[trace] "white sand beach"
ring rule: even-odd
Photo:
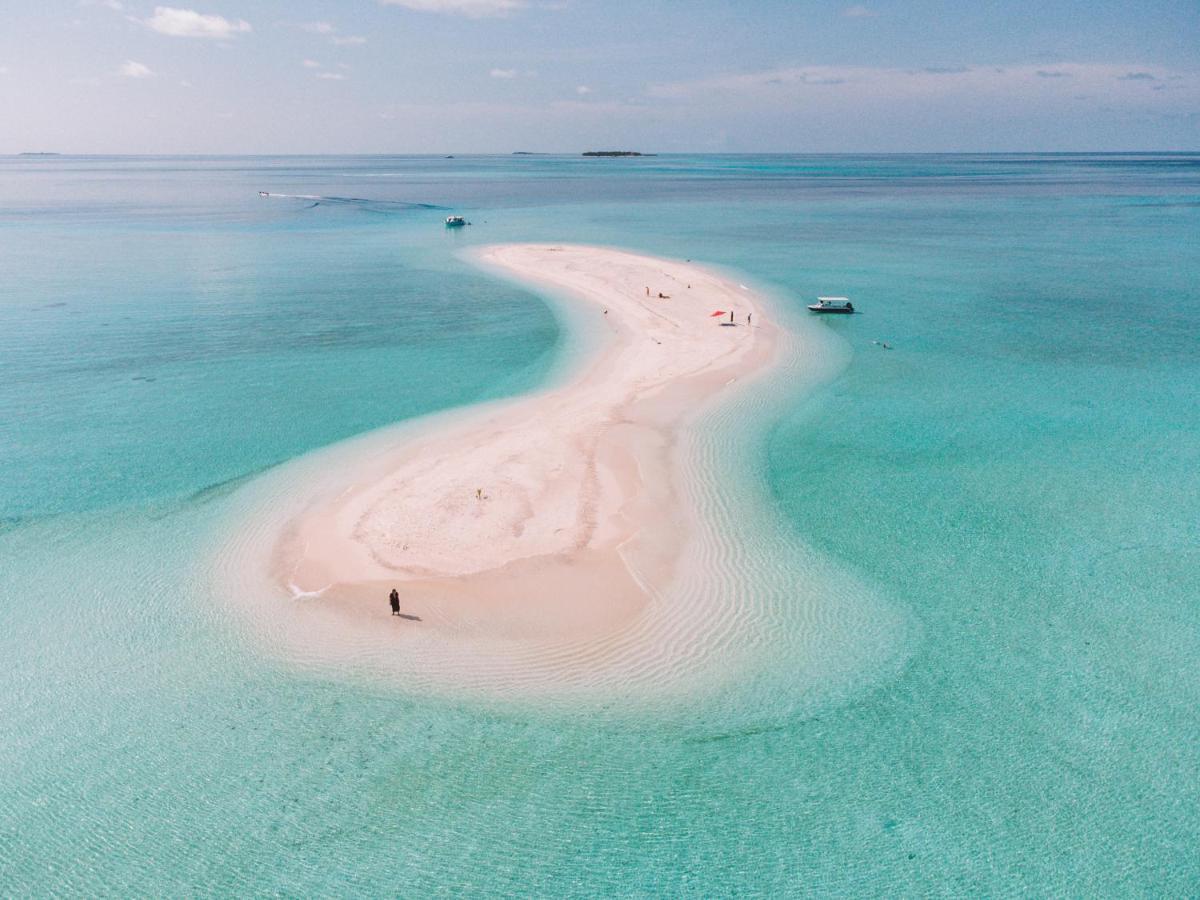
[[[705,404],[716,402],[727,385],[768,363],[775,333],[751,292],[700,266],[599,247],[512,245],[486,249],[481,261],[589,304],[612,333],[599,355],[561,386],[404,445],[355,474],[343,491],[311,506],[292,526],[277,550],[277,576],[296,593],[320,594],[320,603],[388,628],[386,598],[393,585],[401,593],[403,612],[421,619],[416,628],[487,633],[509,637],[586,636],[621,628],[642,610],[648,588],[668,580],[687,527],[669,460],[674,429]]]
[[[566,702],[569,711],[630,711],[653,703],[657,715],[690,715],[687,697],[730,704],[721,715],[754,722],[762,709],[810,707],[891,658],[904,633],[900,618],[854,577],[831,566],[776,523],[755,460],[736,455],[744,430],[768,420],[778,392],[817,382],[842,366],[845,352],[821,330],[786,331],[774,325],[761,295],[705,266],[606,248],[568,245],[503,245],[478,251],[472,262],[540,289],[579,326],[579,316],[594,316],[596,340],[548,388],[523,396],[440,413],[326,447],[265,474],[248,487],[238,524],[215,565],[221,593],[244,616],[270,654],[334,675],[360,673],[408,691]],[[387,594],[397,589],[402,617],[391,616]]]

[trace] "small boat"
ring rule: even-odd
[[[463,216],[452,215],[445,218],[445,223],[446,227],[451,228],[462,227],[467,224]]]
[[[269,197],[269,193],[265,191],[259,191],[258,193],[260,197],[265,198]]]
[[[842,297],[818,297],[818,303],[806,306],[809,310],[816,313],[837,314],[853,314],[855,310],[853,305],[848,298]]]

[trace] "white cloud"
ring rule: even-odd
[[[751,108],[780,110],[790,108],[812,110],[818,107],[839,110],[879,107],[895,109],[898,102],[927,103],[936,100],[951,101],[964,108],[983,103],[1010,104],[1015,108],[1034,104],[1044,109],[1080,93],[1081,87],[1116,104],[1141,100],[1146,79],[1124,80],[1119,77],[1133,70],[1162,80],[1171,74],[1157,66],[1062,63],[1050,69],[1029,65],[1001,68],[962,66],[909,69],[861,66],[810,66],[721,74],[695,80],[650,84],[646,91],[649,97],[686,104],[700,100],[709,107],[719,104],[741,111]],[[1180,82],[1196,93],[1200,79],[1190,73]]]
[[[880,75],[886,76],[890,70],[859,67],[812,66],[808,67],[792,67],[745,73],[725,74],[689,81],[653,84],[647,89],[650,96],[662,99],[689,99],[710,94],[775,97],[783,93],[789,94],[802,87],[842,85],[851,81],[860,82],[877,80]],[[903,70],[894,70],[894,77],[913,76],[920,73]]]
[[[338,81],[345,80],[346,76],[342,73],[328,72],[321,72],[316,75],[317,79],[328,80],[334,80]]]
[[[580,85],[575,88],[576,93],[581,96],[585,96],[593,92],[590,86],[584,85]]]
[[[145,20],[141,20],[144,25],[161,34],[177,37],[227,39],[236,34],[250,32],[252,29],[250,24],[244,20],[229,20],[220,15],[199,13],[193,10],[159,6],[155,8],[153,16]]]
[[[341,62],[337,64],[339,68],[345,70],[349,70],[351,67],[348,63]]]
[[[302,65],[306,68],[313,69],[317,69],[322,68],[322,64],[320,62],[310,59],[304,59]]]
[[[357,46],[366,44],[368,41],[366,37],[354,35],[337,35],[337,27],[329,21],[314,21],[298,25],[300,29],[309,33],[329,37],[331,42],[337,46]]]
[[[0,66],[0,76],[8,74],[10,70],[7,66]]]
[[[512,79],[516,77],[517,73],[516,69],[510,69],[492,68],[489,74],[492,79]]]
[[[870,18],[875,17],[879,14],[863,5],[854,5],[845,9],[842,14],[844,17],[853,18]]]
[[[139,62],[131,60],[128,60],[119,67],[118,71],[122,76],[135,79],[141,79],[151,77],[155,74],[149,67]]]
[[[422,12],[453,14],[476,18],[503,16],[527,6],[526,0],[380,0],[385,5],[395,5]]]

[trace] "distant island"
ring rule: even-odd
[[[59,156],[62,154],[55,152],[22,152],[17,155],[24,157],[52,157]]]
[[[585,157],[629,157],[656,156],[656,154],[646,154],[635,151],[613,150],[607,150],[603,151],[587,151],[582,154]]]

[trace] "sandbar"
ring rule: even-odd
[[[275,575],[292,593],[373,628],[389,627],[386,597],[394,586],[413,630],[520,640],[592,639],[632,626],[652,595],[670,580],[692,519],[681,500],[672,456],[678,429],[746,377],[771,363],[777,331],[754,292],[707,267],[604,247],[524,244],[485,247],[476,262],[589,308],[606,332],[598,350],[558,385],[458,422],[360,462],[341,488],[316,499],[285,530],[273,554]]]
[[[804,394],[845,367],[849,349],[830,329],[798,319],[777,327],[778,301],[716,268],[612,248],[553,244],[515,244],[479,248],[467,261],[540,293],[563,320],[565,340],[558,370],[538,391],[407,420],[303,455],[254,478],[230,497],[230,529],[215,533],[214,594],[251,627],[240,631],[267,654],[321,678],[349,679],[411,696],[554,709],[559,714],[671,721],[702,732],[706,722],[765,727],[791,715],[808,715],[898,670],[919,632],[911,617],[843,567],[807,545],[776,510],[764,470],[765,431]],[[403,616],[391,616],[387,597],[396,588]]]

